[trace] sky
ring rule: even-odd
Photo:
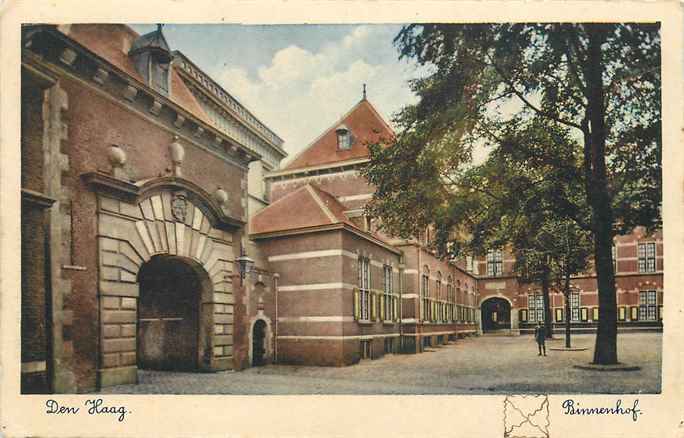
[[[411,61],[400,60],[393,39],[401,29],[400,25],[206,25],[166,25],[163,30],[171,49],[181,51],[249,109],[252,113],[284,139],[284,146],[291,159],[334,123],[362,98],[362,84],[367,83],[367,98],[391,125],[392,115],[404,106],[415,102],[417,98],[409,89],[407,81],[425,72]],[[137,32],[145,33],[154,29],[156,25],[132,25]]]

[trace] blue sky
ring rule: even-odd
[[[400,25],[205,25],[165,25],[164,32],[171,48],[182,52],[236,97],[285,140],[285,147],[291,156],[300,151],[361,99],[362,84],[367,83],[369,99],[389,123],[393,114],[407,104],[414,102],[416,98],[408,88],[407,81],[421,73],[413,63],[398,60],[398,53],[392,41],[400,29]],[[156,25],[132,25],[137,32],[144,33],[154,29]]]

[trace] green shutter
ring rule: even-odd
[[[397,320],[399,317],[398,309],[398,305],[399,301],[397,297],[393,297],[393,310],[394,308],[393,316],[393,320]]]
[[[386,318],[385,311],[385,307],[386,295],[384,295],[384,294],[380,296],[380,318],[383,322]]]
[[[370,292],[370,298],[371,312],[370,319],[375,321],[376,317],[376,299],[375,294],[374,292]]]

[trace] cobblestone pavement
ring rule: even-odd
[[[574,369],[571,365],[590,363],[593,353],[594,335],[573,335],[573,347],[590,347],[585,351],[547,351],[548,357],[538,357],[536,346],[531,336],[509,337],[488,336],[468,338],[415,355],[388,355],[378,360],[366,360],[356,365],[337,368],[272,365],[235,372],[230,371],[207,374],[147,371],[139,371],[140,383],[106,388],[102,393],[179,394],[484,394],[529,392],[538,393],[660,393],[662,333],[632,333],[620,335],[618,340],[619,358],[622,363],[642,366],[640,371],[605,372]],[[562,336],[556,335],[557,340],[549,341],[546,346],[563,345]]]

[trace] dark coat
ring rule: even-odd
[[[545,338],[546,336],[545,329],[542,325],[541,327],[536,327],[535,330],[535,338],[537,343],[541,344],[545,343]]]

